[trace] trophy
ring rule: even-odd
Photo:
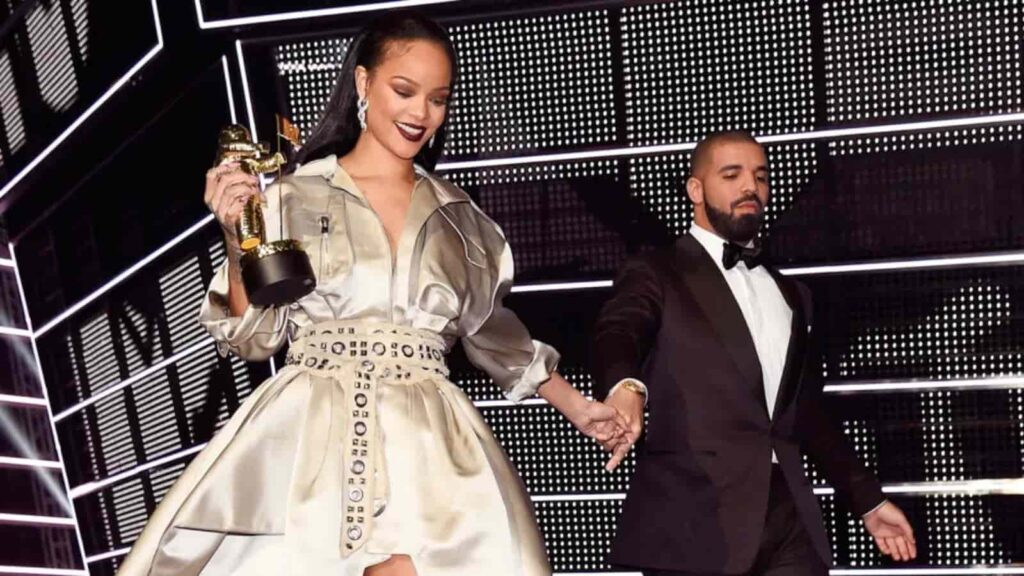
[[[254,196],[246,202],[236,226],[236,230],[242,254],[240,261],[243,281],[250,302],[260,306],[285,305],[295,301],[312,291],[316,282],[309,258],[297,241],[288,238],[267,243],[265,224],[259,196]],[[243,171],[255,175],[279,172],[285,160],[279,151],[271,155],[266,144],[252,142],[249,131],[241,125],[233,124],[222,129],[219,135],[216,166],[237,161]]]

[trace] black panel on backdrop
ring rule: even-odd
[[[18,245],[20,252],[34,255],[19,262],[32,317],[36,326],[42,325],[209,214],[202,201],[205,171],[213,162],[219,128],[230,122],[222,64],[218,59],[200,74],[167,109],[116,151],[109,160],[77,185],[75,192],[20,238]]]
[[[0,135],[0,188],[25,167],[152,49],[159,45],[152,3],[143,1],[114,3],[86,0],[55,0],[43,2],[0,3],[0,19],[6,33],[0,39],[0,95],[3,105]]]

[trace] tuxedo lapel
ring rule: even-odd
[[[685,235],[677,243],[675,268],[679,271],[684,283],[747,382],[761,389],[762,381],[762,371],[754,343],[747,324],[727,282],[712,258],[692,236]],[[765,405],[763,390],[758,396]]]
[[[794,395],[799,386],[799,375],[802,369],[808,335],[803,303],[795,285],[771,267],[766,267],[778,286],[792,312],[791,330],[785,365],[776,399],[773,414],[779,414]]]

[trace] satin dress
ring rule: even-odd
[[[471,362],[486,372],[513,402],[532,396],[557,366],[558,352],[531,337],[518,318],[501,304],[513,280],[513,258],[502,232],[461,189],[418,168],[412,200],[394,257],[383,225],[334,155],[305,164],[266,191],[265,221],[271,234],[278,230],[279,197],[285,236],[302,241],[318,279],[315,291],[288,307],[249,307],[241,317],[231,317],[227,308],[228,278],[226,264],[216,273],[201,309],[200,320],[214,338],[219,351],[253,361],[266,360],[290,340],[289,363],[260,385],[183,473],[156,510],[118,572],[122,576],[202,576],[362,575],[365,568],[397,554],[410,555],[419,576],[543,576],[551,573],[530,500],[522,482],[469,398],[447,378],[442,356],[458,338]]]

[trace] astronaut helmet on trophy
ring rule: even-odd
[[[236,226],[236,230],[242,254],[240,261],[243,281],[249,301],[260,306],[284,305],[298,300],[313,290],[316,281],[309,258],[298,241],[284,238],[268,242],[265,222],[259,197],[255,196],[247,200]],[[271,154],[266,144],[253,142],[249,130],[240,125],[233,124],[221,129],[218,139],[218,150],[215,165],[237,162],[243,171],[255,175],[279,172],[286,160],[279,151]],[[279,119],[279,125],[286,122]]]

